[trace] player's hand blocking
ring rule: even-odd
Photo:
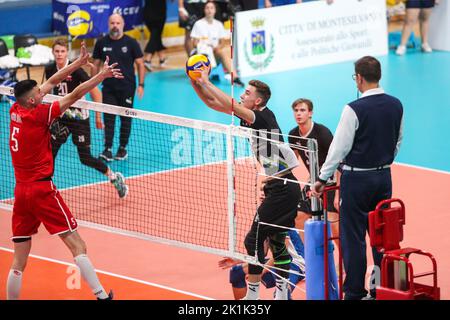
[[[202,62],[202,64],[203,68],[199,68],[198,70],[194,71],[192,71],[201,75],[198,79],[194,80],[190,79],[193,84],[203,84],[208,82],[209,80],[210,68],[211,70],[211,65],[208,66]]]
[[[87,50],[86,47],[84,40],[81,44],[80,50],[80,54],[77,60],[77,61],[81,66],[88,65],[91,69],[93,66],[89,61],[90,55]]]
[[[118,63],[114,63],[110,65],[109,64],[109,56],[107,56],[105,60],[103,68],[100,74],[104,79],[108,78],[112,78],[123,79],[124,77],[121,72],[120,69],[118,69],[114,68],[118,65]]]

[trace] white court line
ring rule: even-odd
[[[166,286],[153,283],[138,279],[109,272],[96,269],[94,270],[98,273],[103,274],[138,283],[163,289],[187,295],[206,300],[215,300],[215,299],[185,291],[173,288]],[[68,266],[77,267],[75,264],[70,263],[50,258],[44,257],[37,255],[31,254],[28,256],[38,259],[55,263]],[[0,246],[0,250],[12,253],[14,252],[14,250]]]
[[[450,172],[436,169],[414,165],[397,162],[394,162],[394,165],[403,166],[418,169],[428,171],[430,171],[442,174],[450,175]]]
[[[0,203],[0,209],[3,210],[12,212],[13,210],[13,205],[6,204]]]

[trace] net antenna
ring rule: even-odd
[[[228,164],[227,168],[228,184],[228,208],[229,230],[229,248],[231,254],[236,248],[236,191],[235,158],[235,148],[232,136],[232,132],[235,127],[235,116],[234,107],[235,103],[234,92],[234,72],[235,74],[234,65],[234,43],[233,39],[234,33],[234,16],[230,15],[230,48],[231,68],[230,72],[231,78],[231,121],[229,129],[229,133],[227,136],[227,148],[228,152],[227,157]],[[256,189],[256,182],[255,187]]]
[[[233,39],[234,33],[234,17],[232,14],[230,17],[230,47],[231,67],[231,73],[230,71],[231,77],[231,96],[232,106],[231,111],[232,109],[231,116],[231,125],[234,125],[234,106],[235,102],[234,95],[234,78],[235,74],[234,61],[234,43]]]

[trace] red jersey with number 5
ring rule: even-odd
[[[17,103],[14,103],[10,110],[10,148],[16,181],[17,183],[32,182],[53,176],[54,165],[51,147],[49,127],[53,120],[61,115],[59,103],[60,102],[56,101],[51,104],[41,104],[31,109],[24,108]]]

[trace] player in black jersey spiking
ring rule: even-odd
[[[264,183],[264,198],[258,208],[251,227],[244,242],[248,255],[253,257],[257,255],[259,262],[263,264],[265,259],[264,242],[267,238],[274,258],[274,263],[277,267],[276,291],[275,300],[288,300],[288,285],[286,280],[289,276],[291,257],[285,245],[286,229],[278,227],[294,227],[294,223],[297,212],[297,205],[300,199],[300,188],[293,174],[292,169],[298,166],[298,161],[293,151],[283,141],[280,128],[274,114],[267,106],[271,93],[269,85],[257,80],[251,80],[240,98],[240,103],[232,102],[232,98],[212,84],[209,80],[208,67],[201,71],[201,78],[192,82],[193,87],[198,95],[207,106],[217,111],[230,114],[234,111],[235,115],[241,119],[241,126],[253,129],[252,142],[252,149],[266,176],[269,176]],[[248,269],[248,289],[244,300],[254,300],[259,299],[259,289],[263,268],[259,265],[249,263]]]

